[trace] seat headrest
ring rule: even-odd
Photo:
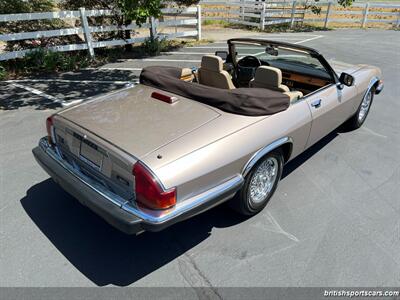
[[[258,67],[255,74],[254,81],[262,83],[267,85],[274,86],[278,87],[277,86],[281,85],[282,81],[282,73],[280,69],[274,67],[266,66],[262,66]]]
[[[208,70],[216,72],[219,72],[223,70],[223,63],[222,58],[214,55],[206,55],[202,57],[201,66],[202,69]]]

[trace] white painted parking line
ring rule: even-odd
[[[102,80],[79,80],[59,79],[24,79],[20,80],[9,80],[4,82],[12,84],[15,83],[32,82],[36,83],[41,82],[53,82],[74,83],[82,83],[86,84],[95,83],[104,83],[111,84],[109,83],[120,85],[130,84],[132,82],[130,81],[122,81]]]
[[[68,102],[57,98],[51,95],[45,93],[37,89],[29,87],[28,86],[17,83],[10,83],[11,85],[25,90],[31,93],[39,96],[52,101],[55,103],[59,103],[62,107],[66,107],[79,103],[83,101],[82,99],[72,100],[74,101],[68,101]]]
[[[295,36],[278,36],[280,37],[269,36],[260,38],[260,39],[271,40],[281,40],[286,41],[293,40],[296,41],[291,43],[295,44],[300,44],[317,39],[321,38],[324,36],[322,35],[303,35],[297,36],[293,35]],[[208,46],[197,46],[187,47],[184,49],[225,49],[228,47],[225,45],[216,45],[214,46],[210,45]],[[242,49],[251,50],[256,50],[260,48],[255,47],[239,47]],[[306,38],[307,39],[302,39],[302,38]]]
[[[161,54],[168,55],[168,54],[175,55],[183,55],[181,54],[190,55],[214,55],[214,52],[189,52],[178,51],[174,52],[161,52]],[[252,53],[243,53],[243,55],[255,55]],[[259,50],[261,48],[254,48],[255,50]],[[244,48],[239,48],[242,49]],[[186,59],[185,61],[187,61]]]
[[[179,59],[140,59],[135,61],[139,61],[156,62],[162,62],[160,61],[169,62],[201,62],[201,60],[191,60],[181,59],[183,60]]]
[[[63,102],[63,101],[51,95],[49,95],[37,89],[33,88],[17,83],[10,83],[12,86],[23,89],[32,93],[33,94],[38,95],[46,99],[62,104]]]
[[[23,89],[31,93],[60,104],[63,107],[67,107],[81,102],[89,99],[93,97],[91,97],[84,99],[79,99],[68,101],[63,100],[43,92],[38,89],[34,88],[22,84],[20,83],[27,82],[54,82],[75,83],[79,82],[80,83],[109,83],[124,85],[126,88],[132,86],[136,83],[138,83],[138,79],[130,81],[113,81],[107,80],[103,81],[99,80],[76,80],[54,79],[31,79],[27,80],[21,79],[23,80],[13,80],[3,81],[13,86],[18,88]]]
[[[143,69],[141,68],[137,68],[121,67],[101,67],[98,69],[105,70],[119,70],[136,71],[140,71]]]
[[[146,58],[142,59],[124,59],[124,62],[156,62],[160,61],[175,62],[200,62],[200,60],[192,60],[182,59],[184,60],[178,59],[171,59],[153,58]],[[132,70],[135,68],[128,68],[126,69]],[[104,69],[106,68],[101,68]]]
[[[188,55],[204,55],[215,54],[211,52],[192,52],[176,51],[172,51],[170,52],[161,52],[161,54],[166,55],[170,54],[177,55],[187,54]]]
[[[184,49],[227,49],[227,45],[223,45],[225,46],[199,46],[187,47]]]
[[[315,36],[311,38],[299,41],[294,43],[295,44],[299,44],[314,40],[319,39],[323,37],[323,35],[317,35],[319,36]]]

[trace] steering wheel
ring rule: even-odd
[[[247,87],[251,79],[254,78],[255,72],[258,67],[262,65],[260,60],[257,57],[249,55],[244,57],[238,61],[236,73],[236,80],[239,86],[245,86]]]
[[[238,61],[238,66],[243,67],[251,67],[256,68],[262,65],[260,60],[255,56],[254,56],[249,55],[244,57]]]

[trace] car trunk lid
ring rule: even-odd
[[[139,85],[133,88],[127,89],[63,111],[59,113],[61,117],[80,126],[84,130],[90,132],[138,158],[142,157],[196,129],[220,116],[216,110],[197,102],[178,96],[176,102],[170,104],[152,97],[152,93],[156,92],[170,96],[176,95],[143,85]],[[88,156],[92,155],[89,148],[85,147]],[[77,132],[78,135],[83,135]]]

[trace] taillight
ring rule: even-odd
[[[54,137],[53,132],[53,116],[51,116],[47,118],[46,121],[47,136],[49,144],[53,146],[55,145]]]
[[[167,191],[164,191],[157,181],[147,169],[146,167],[139,162],[137,162],[133,167],[133,174],[135,177],[135,185],[136,201],[137,201],[146,206],[153,209],[166,209],[171,207],[176,204],[176,188],[173,188]]]

